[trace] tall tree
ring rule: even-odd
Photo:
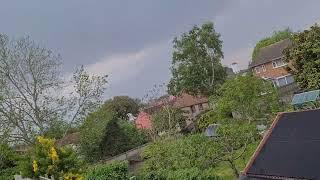
[[[280,107],[278,95],[276,90],[273,86],[271,82],[262,79],[251,75],[244,76],[238,76],[231,80],[226,81],[221,88],[220,88],[216,97],[213,97],[214,105],[215,109],[214,110],[218,115],[217,117],[220,119],[228,118],[232,114],[241,119],[248,120],[249,122],[256,121],[265,122],[276,112],[278,112]]]
[[[135,128],[133,124],[118,118],[117,113],[112,110],[101,107],[96,111],[88,115],[85,120],[80,130],[80,148],[81,152],[85,157],[89,161],[95,161],[122,153],[128,150],[143,144],[147,142],[147,138],[142,132]]]
[[[182,113],[185,113],[181,110],[177,108],[173,107],[169,105],[164,105],[163,107],[159,109],[160,110],[152,114],[151,118],[152,122],[152,127],[153,129],[157,134],[162,133],[167,133],[170,135],[174,134],[174,133],[178,132],[178,128],[181,128],[179,129],[185,128],[186,124],[186,121],[187,117]]]
[[[109,100],[107,100],[104,104],[104,106],[107,110],[115,112],[117,117],[121,119],[128,119],[128,114],[130,113],[135,116],[136,115],[138,114],[140,106],[140,100],[131,98],[128,96],[115,96],[115,97]]]
[[[222,42],[220,39],[220,34],[215,31],[213,23],[204,23],[201,27],[195,26],[187,33],[182,34],[181,38],[175,38],[173,42],[174,45],[172,67],[171,66],[172,77],[168,86],[169,90],[169,93],[175,95],[184,92],[194,95],[210,95],[224,82],[226,75],[225,69],[221,66],[221,60],[223,57],[222,46]]]
[[[61,57],[49,50],[37,44],[28,37],[15,40],[11,40],[5,35],[0,34],[0,98],[0,134],[1,138],[7,137],[10,141],[32,143],[35,136],[40,134],[44,134],[53,122],[57,120],[63,120],[69,122],[73,122],[77,119],[79,119],[92,110],[93,105],[99,104],[100,99],[106,82],[105,77],[90,78],[83,69],[76,72],[74,77],[75,91],[71,96],[63,96],[62,92],[66,84],[61,78],[59,70]]]
[[[237,166],[237,160],[244,157],[246,154],[247,149],[248,151],[248,146],[253,143],[258,139],[257,132],[255,125],[251,123],[243,121],[233,120],[228,120],[221,123],[217,130],[218,135],[216,138],[216,142],[219,146],[220,156],[215,159],[217,161],[223,161],[227,163],[232,170],[235,177],[239,177],[241,168]]]
[[[286,50],[285,51],[286,60],[290,64],[288,67],[291,73],[293,74],[296,81],[301,88],[309,90],[320,89],[320,31],[320,27],[317,23],[309,29],[302,32],[295,33],[292,38],[293,45]]]

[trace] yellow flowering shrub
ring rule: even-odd
[[[40,136],[37,137],[35,145],[30,153],[27,158],[27,162],[23,163],[24,168],[22,168],[22,174],[28,177],[33,177],[44,176],[46,175],[50,177],[52,176],[56,179],[63,177],[64,179],[77,180],[82,180],[79,174],[81,163],[76,153],[72,149],[64,148],[59,148],[55,146],[55,139],[48,139]]]
[[[38,165],[36,160],[33,160],[32,167],[33,165],[33,172],[36,173],[38,172]]]
[[[57,152],[54,147],[51,147],[50,149],[49,156],[54,164],[56,162],[60,159],[59,158]]]
[[[65,180],[84,180],[83,176],[82,176],[79,174],[68,173],[64,175],[63,178]]]

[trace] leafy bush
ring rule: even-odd
[[[188,176],[193,177],[203,177],[203,172],[211,171],[209,170],[215,166],[214,156],[215,158],[219,152],[218,146],[213,139],[208,138],[201,134],[197,134],[195,135],[191,135],[180,138],[168,138],[161,140],[159,140],[152,144],[147,146],[143,154],[145,161],[140,173],[141,176],[146,179],[171,179],[168,177],[172,177],[174,179],[183,179],[187,176],[185,175],[182,176],[183,172],[190,172]]]
[[[23,176],[30,177],[37,177],[46,175],[55,177],[57,179],[71,173],[78,174],[81,170],[81,160],[77,156],[73,150],[69,148],[58,148],[54,145],[55,141],[52,139],[46,139],[42,137],[38,137],[36,143],[34,147],[20,164],[20,168]],[[81,179],[79,174],[78,176],[80,178],[73,178],[76,179]]]
[[[239,173],[241,167],[237,166],[237,161],[245,156],[248,149],[249,144],[256,142],[258,138],[256,129],[254,124],[247,121],[234,120],[219,121],[220,124],[217,130],[217,136],[213,138],[206,137],[202,134],[195,134],[178,138],[168,138],[156,141],[156,142],[147,146],[143,153],[145,160],[140,173],[141,176],[146,179],[217,179],[219,174],[215,173],[215,168],[222,162],[226,162],[226,167],[231,170],[231,176],[238,177]]]
[[[127,162],[115,162],[111,164],[99,165],[92,167],[85,173],[84,179],[87,180],[125,180],[129,179],[128,172],[128,166]]]
[[[217,123],[218,123],[219,119],[219,118],[216,117],[218,116],[216,111],[214,110],[210,110],[198,116],[196,120],[197,124],[197,131],[200,132],[204,132],[210,124]]]
[[[8,179],[12,179],[14,174],[18,172],[17,167],[18,155],[6,144],[0,144],[0,179],[4,179],[4,180]]]

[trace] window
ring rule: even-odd
[[[286,77],[281,77],[283,78],[279,78],[278,81],[278,86],[281,87],[287,84]]]
[[[258,65],[256,68],[255,66],[255,71],[256,73],[260,73],[261,71],[261,69]]]
[[[203,111],[204,109],[202,104],[200,104],[198,105],[199,111]]]
[[[294,79],[292,75],[288,75],[286,76],[280,77],[275,80],[275,82],[277,85],[277,86],[281,87],[286,85],[291,84],[294,82]]]
[[[191,112],[194,113],[196,112],[195,106],[193,104],[191,107]]]
[[[255,67],[255,71],[257,74],[261,72],[266,72],[266,68],[265,65],[263,65]]]
[[[286,75],[287,83],[288,84],[294,83],[294,77],[291,75],[287,76]]]
[[[277,59],[279,60],[276,60],[272,62],[273,68],[276,68],[281,67],[287,65],[287,63],[286,63],[281,59]]]

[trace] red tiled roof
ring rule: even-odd
[[[188,107],[193,105],[205,103],[208,103],[208,98],[201,96],[194,96],[187,94],[183,93],[185,94],[181,94],[183,95],[177,97],[175,101],[173,106],[177,107],[178,108]]]
[[[208,98],[203,96],[194,96],[184,93],[182,95],[178,96],[165,96],[159,99],[159,100],[152,103],[144,110],[148,110],[160,108],[165,105],[169,105],[168,104],[175,106],[174,107],[180,108],[187,107],[198,104],[206,103],[208,102]]]

